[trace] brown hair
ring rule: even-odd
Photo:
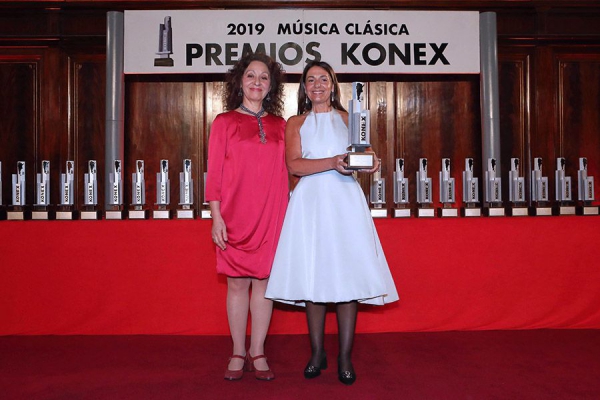
[[[317,66],[326,70],[329,75],[332,82],[333,90],[331,101],[331,105],[334,109],[345,112],[347,110],[341,105],[339,84],[337,78],[337,77],[333,69],[327,62],[314,60],[307,63],[303,71],[300,81],[300,86],[298,92],[298,114],[301,114],[312,109],[312,103],[306,93],[306,85],[305,83],[308,71],[313,67]]]
[[[223,102],[227,110],[233,110],[237,108],[242,104],[243,96],[240,95],[241,91],[241,84],[244,73],[252,61],[258,61],[264,63],[267,67],[269,71],[271,82],[268,94],[263,100],[262,106],[266,112],[279,116],[281,116],[284,108],[283,95],[284,90],[283,83],[283,78],[284,72],[280,64],[264,53],[253,53],[249,52],[244,55],[228,72],[225,79],[226,81],[223,96]]]

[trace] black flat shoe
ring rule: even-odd
[[[318,377],[321,374],[321,370],[326,370],[328,366],[326,357],[324,357],[320,363],[318,367],[310,364],[310,360],[309,362],[304,370],[304,376],[306,379],[310,379]]]
[[[338,370],[338,377],[339,381],[346,385],[352,385],[356,380],[356,375],[354,372],[350,371],[344,371]]]

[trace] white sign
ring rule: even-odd
[[[124,73],[129,74],[162,73],[225,73],[245,52],[265,52],[282,64],[287,73],[301,73],[306,62],[316,59],[329,62],[337,73],[407,73],[430,74],[471,74],[480,72],[479,51],[479,13],[447,11],[299,10],[173,10],[125,11]]]

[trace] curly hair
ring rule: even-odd
[[[264,63],[267,67],[269,71],[271,83],[268,94],[263,100],[262,105],[265,111],[278,116],[282,116],[284,108],[284,103],[283,99],[284,87],[283,83],[284,77],[284,71],[280,64],[264,53],[254,53],[250,52],[242,56],[242,57],[228,72],[225,78],[225,85],[223,95],[223,102],[227,110],[233,110],[237,108],[242,104],[243,98],[240,94],[241,90],[243,75],[251,62],[256,61]]]
[[[336,75],[331,65],[323,61],[311,60],[313,61],[308,62],[304,68],[300,81],[300,86],[298,92],[298,116],[312,109],[312,103],[306,93],[306,80],[308,72],[312,67],[318,66],[326,70],[330,77],[333,88],[333,92],[331,100],[331,105],[334,109],[345,112],[346,110],[341,103],[339,83]]]

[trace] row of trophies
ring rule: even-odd
[[[531,174],[530,207],[526,199],[525,178],[519,174],[519,159],[512,157],[509,175],[509,207],[503,207],[501,179],[495,158],[488,159],[483,188],[485,208],[480,207],[478,178],[474,176],[474,158],[466,158],[462,179],[463,191],[460,215],[468,217],[486,215],[491,216],[561,215],[598,215],[598,206],[594,206],[594,177],[587,174],[587,158],[579,158],[578,183],[578,202],[573,201],[571,191],[571,177],[566,175],[566,159],[558,157],[555,175],[555,206],[551,207],[549,196],[548,178],[542,174],[542,158],[535,158]],[[372,169],[376,163],[373,153],[368,151],[371,146],[369,112],[365,107],[365,83],[355,81],[352,85],[352,97],[348,104],[349,122],[347,168],[351,170]],[[455,197],[455,179],[451,175],[451,160],[443,157],[439,177],[439,199],[442,206],[434,210],[432,181],[428,174],[428,160],[421,157],[416,175],[416,217],[457,217],[459,213]],[[409,184],[405,172],[404,158],[397,158],[395,163],[394,180],[394,217],[411,217],[412,211],[409,201]],[[144,160],[136,160],[136,170],[132,175],[132,202],[127,214],[130,219],[146,219],[149,213],[145,201]],[[105,211],[105,219],[124,219],[121,161],[116,159],[109,177],[111,194]],[[101,214],[98,210],[96,161],[90,160],[84,179],[84,209],[79,212],[80,219],[99,219]],[[156,203],[151,215],[156,219],[166,219],[171,218],[169,193],[168,160],[161,160],[156,179]],[[37,174],[36,202],[32,212],[32,219],[49,219],[50,161],[42,161],[41,173]],[[180,206],[176,214],[176,218],[194,218],[193,199],[193,182],[191,174],[191,160],[185,158],[180,176]],[[74,161],[67,161],[66,172],[61,175],[61,194],[56,219],[75,219],[76,212],[73,208],[73,193]],[[17,174],[12,175],[12,205],[8,213],[8,219],[25,219],[25,162],[19,161],[17,165]],[[371,211],[372,217],[388,217],[385,205],[385,180],[377,170],[372,176],[370,192]],[[199,213],[202,218],[211,218],[205,201]],[[2,177],[0,164],[0,206],[2,206]]]
[[[419,159],[419,167],[416,173],[416,217],[456,217],[460,215],[466,217],[486,215],[490,216],[565,215],[598,215],[598,206],[594,206],[594,177],[587,174],[587,158],[579,158],[577,202],[573,200],[571,177],[566,175],[564,158],[558,157],[556,166],[554,206],[550,202],[548,177],[542,175],[542,158],[535,158],[531,174],[530,207],[526,198],[525,179],[519,172],[519,159],[512,158],[508,181],[510,206],[504,207],[501,193],[502,180],[496,170],[496,160],[488,160],[483,189],[485,208],[480,207],[478,178],[474,176],[474,162],[472,158],[465,158],[465,168],[462,174],[462,207],[456,207],[456,189],[455,178],[451,176],[451,159],[442,158],[439,174],[439,202],[442,207],[433,208],[433,194],[432,179],[428,175],[428,160],[424,158]],[[148,218],[150,211],[146,206],[144,167],[144,160],[137,160],[132,175],[130,208],[125,213],[123,201],[123,185],[121,161],[116,159],[109,180],[110,194],[105,212],[106,219],[142,219]],[[74,208],[74,161],[67,161],[65,173],[61,173],[60,200],[55,215],[51,213],[50,194],[50,161],[44,160],[36,180],[36,201],[31,212],[31,219],[75,219],[78,213]],[[409,198],[409,180],[405,175],[405,159],[397,158],[395,163],[393,195],[395,205],[393,217],[410,217],[413,212]],[[175,218],[182,219],[196,218],[193,203],[194,185],[191,160],[185,159],[179,176],[180,199]],[[90,160],[84,178],[84,207],[79,212],[79,219],[101,219],[98,207],[98,176],[95,160]],[[156,177],[156,203],[151,215],[155,219],[171,219],[170,196],[169,161],[162,159]],[[26,219],[26,195],[25,162],[20,160],[17,164],[17,173],[12,175],[12,202],[8,209],[8,219],[17,220]],[[370,198],[372,217],[387,217],[385,180],[377,170],[371,177]],[[203,218],[211,218],[205,202],[199,214]],[[0,162],[0,206],[2,206],[2,166]],[[359,160],[355,169],[365,168],[364,160]]]
[[[41,166],[41,172],[37,173],[36,186],[36,200],[31,211],[31,218],[38,220],[58,219],[63,220],[81,219],[94,220],[102,218],[98,205],[98,176],[96,159],[88,161],[88,169],[84,176],[84,202],[82,210],[75,210],[74,201],[74,180],[75,174],[74,161],[67,161],[65,173],[61,173],[60,192],[60,201],[54,214],[50,202],[50,162],[44,159]],[[144,160],[136,160],[135,170],[132,174],[132,196],[130,209],[125,212],[123,201],[123,185],[121,160],[115,160],[109,177],[110,185],[110,194],[105,212],[105,219],[124,219],[126,214],[129,219],[148,219],[149,211],[146,205],[144,168]],[[17,161],[17,174],[12,174],[12,202],[7,211],[7,219],[12,220],[23,220],[29,218],[26,199],[25,161]],[[168,160],[160,160],[160,167],[156,177],[156,203],[151,215],[155,219],[171,219],[169,165]],[[179,207],[176,211],[176,217],[180,219],[190,219],[195,217],[193,206],[194,183],[192,177],[192,164],[190,159],[184,159],[183,169],[180,173],[180,196]],[[0,161],[0,208],[2,204],[2,165]]]

